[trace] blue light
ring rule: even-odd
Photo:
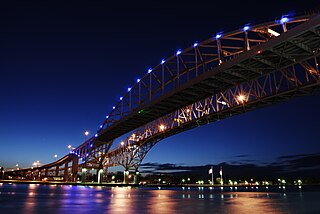
[[[107,115],[106,118],[107,119],[110,117]]]
[[[197,47],[198,45],[198,43],[196,41],[193,45],[193,47]]]
[[[177,50],[176,55],[177,56],[181,54],[181,50],[179,50],[181,49]]]
[[[243,31],[247,31],[251,28],[247,25],[243,27]]]
[[[93,146],[93,144],[90,144],[91,149]]]
[[[149,74],[153,71],[152,70],[150,67],[148,70],[148,74]]]
[[[100,128],[104,127],[102,126],[104,125],[100,125]]]
[[[124,97],[120,97],[120,100],[124,99],[122,98]]]
[[[87,158],[89,154],[87,152],[86,154]]]
[[[95,134],[95,137],[98,137],[98,134]]]
[[[219,33],[217,34],[216,35],[216,39],[218,39],[222,37],[222,35],[223,34]]]
[[[163,58],[161,61],[161,64],[164,64],[165,62],[165,60]]]
[[[141,82],[140,81],[139,77],[137,80],[137,83]]]
[[[281,20],[280,21],[281,24],[283,24],[289,21],[289,18],[286,16],[282,16]]]
[[[127,90],[129,93],[131,90],[130,86]]]
[[[115,109],[115,106],[111,107],[114,109]]]

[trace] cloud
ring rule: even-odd
[[[234,158],[246,158],[250,156],[246,154],[240,154],[242,155],[231,156]]]
[[[214,166],[214,174],[218,176],[221,165],[223,168],[223,172],[225,176],[244,178],[253,177],[268,178],[289,177],[317,177],[320,173],[320,153],[316,153],[314,154],[303,154],[283,156],[278,157],[276,161],[267,163],[266,162],[262,163],[252,159],[232,160],[215,165]],[[140,173],[161,174],[190,174],[207,175],[212,165],[202,165],[192,166],[183,164],[175,164],[167,163],[163,164],[157,163],[145,163],[140,166]],[[236,157],[246,157],[249,155],[237,155]]]

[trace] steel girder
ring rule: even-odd
[[[161,140],[177,133],[229,117],[249,111],[271,104],[287,100],[295,96],[307,95],[320,88],[320,75],[318,62],[319,58],[315,55],[313,59],[301,62],[297,65],[278,70],[260,77],[235,86],[224,91],[184,107],[151,122],[135,130],[125,139],[111,151],[107,154],[105,162],[105,167],[120,165],[125,167],[126,170],[132,169],[137,170],[143,159],[153,146]]]

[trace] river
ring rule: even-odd
[[[83,186],[30,184],[0,183],[0,214],[23,214],[42,213],[46,214],[57,213],[67,213],[71,214],[90,213],[96,214],[101,213],[164,213],[228,213],[245,214],[252,213],[256,214],[263,213],[320,213],[320,191],[319,187],[304,186],[301,189],[297,187],[246,187],[224,187],[223,189],[219,187],[128,187]]]

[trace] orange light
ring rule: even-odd
[[[237,98],[238,102],[243,103],[246,101],[246,96],[242,94],[238,95]]]
[[[160,125],[159,126],[160,131],[163,131],[165,128],[166,127],[162,124]]]

